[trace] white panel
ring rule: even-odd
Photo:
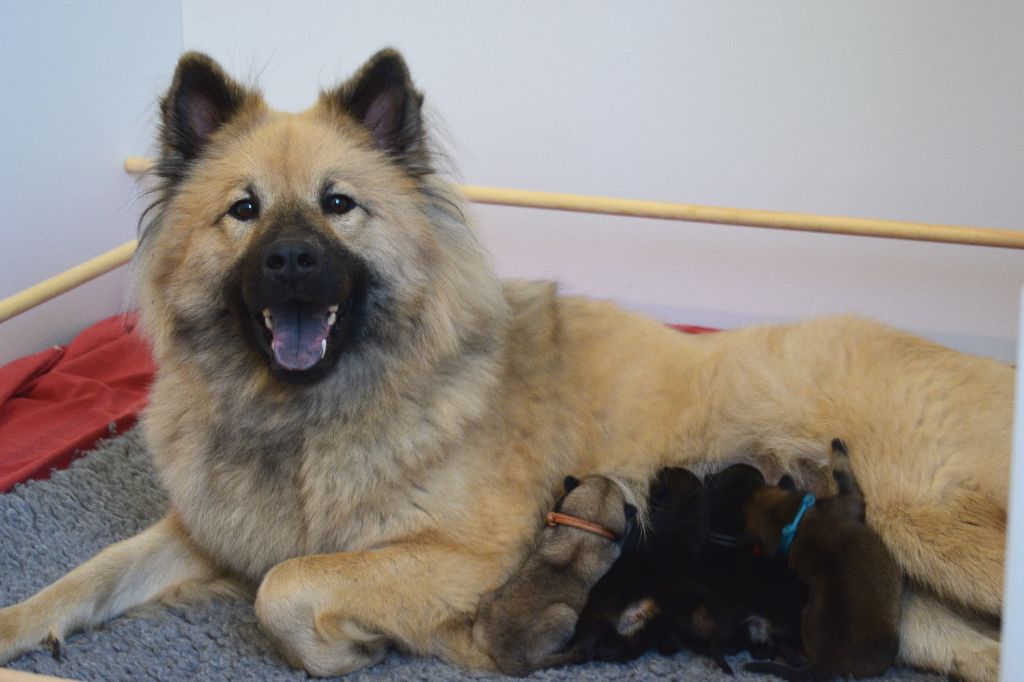
[[[1017,682],[1024,679],[1024,373],[1017,372],[1012,460],[1007,531],[1006,569],[1003,607],[1000,674],[1002,682]],[[1017,366],[1022,368],[1024,361],[1024,290],[1022,290],[1020,299],[1019,332],[1018,338],[1023,341],[1018,345]]]
[[[101,4],[47,0],[4,5],[0,25],[0,129],[3,141],[0,156],[0,197],[4,206],[0,223],[0,299],[133,238],[142,203],[133,180],[122,171],[123,157],[150,150],[156,98],[166,85],[181,47],[181,10],[177,0],[112,0]],[[124,272],[116,272],[0,326],[0,363],[66,340],[90,322],[120,312],[124,306]]]

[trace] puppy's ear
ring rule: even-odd
[[[795,482],[791,476],[787,474],[780,479],[778,483],[778,487],[788,491],[796,491],[797,489]]]
[[[392,49],[385,49],[376,54],[349,80],[332,91],[323,93],[320,100],[331,109],[345,112],[370,131],[377,146],[403,162],[425,162],[421,108],[424,96],[415,89],[405,62],[400,53]]]
[[[256,92],[245,89],[229,78],[217,63],[207,55],[197,52],[183,54],[178,63],[171,87],[161,101],[162,126],[160,138],[163,146],[162,165],[173,167],[175,161],[181,165],[200,155],[216,131],[240,112],[247,103],[260,101]]]
[[[580,485],[580,480],[570,475],[565,477],[563,484],[564,490],[566,494]]]

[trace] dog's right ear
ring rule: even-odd
[[[566,494],[580,485],[580,480],[573,476],[570,475],[565,477],[563,484],[564,490]]]
[[[200,155],[214,133],[221,127],[239,113],[247,102],[258,97],[255,93],[240,86],[229,77],[213,59],[199,52],[189,52],[180,57],[171,87],[161,101],[162,122],[160,139],[162,144],[162,166],[173,168],[175,162],[184,164]]]

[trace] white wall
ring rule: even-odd
[[[258,78],[274,107],[299,110],[313,103],[317,87],[332,85],[384,44],[401,48],[435,112],[462,182],[664,200],[1024,229],[1021,194],[1024,171],[1024,76],[1024,16],[1018,2],[866,1],[854,3],[736,2],[384,2],[185,0],[178,2],[84,4],[51,2],[6,10],[0,71],[18,96],[1,108],[5,145],[17,144],[18,153],[0,158],[9,197],[2,227],[0,295],[6,295],[133,236],[139,208],[119,167],[124,155],[148,152],[154,99],[168,82],[180,46],[207,51],[241,78]],[[983,249],[506,209],[477,206],[477,219],[504,275],[558,278],[567,290],[608,297],[670,321],[725,326],[847,311],[864,313],[969,350],[1012,360],[1016,329],[1016,295],[1024,274],[1024,253]],[[120,275],[109,275],[96,286],[0,326],[0,361],[46,345],[119,306]]]
[[[123,172],[123,157],[149,149],[156,100],[181,49],[181,15],[178,0],[108,0],[102,3],[50,0],[6,4],[0,10],[0,196],[0,299],[133,238],[141,205],[134,181]],[[118,271],[0,325],[0,364],[71,338],[78,331],[94,321],[121,311],[124,305],[124,271]]]
[[[273,106],[298,110],[312,104],[317,87],[332,85],[384,44],[400,47],[440,119],[462,182],[686,202],[1024,229],[1021,194],[1024,172],[1024,77],[1024,14],[1018,1],[967,3],[919,0],[831,3],[738,1],[666,2],[309,2],[287,6],[276,2],[183,0],[185,47],[206,50],[238,75],[257,74]],[[1017,293],[1024,278],[1024,253],[984,249],[480,207],[475,211],[502,274],[558,278],[568,290],[607,297],[671,321],[721,326],[847,311],[866,314],[977,352],[1013,359]]]

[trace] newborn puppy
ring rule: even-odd
[[[704,482],[709,508],[709,536],[691,577],[705,586],[716,603],[723,646],[727,654],[747,650],[756,658],[773,658],[780,655],[793,664],[801,663],[800,617],[807,600],[806,589],[789,569],[782,558],[765,556],[758,545],[745,535],[744,503],[753,491],[765,485],[765,480],[759,469],[743,464],[735,464],[716,474],[707,475]]]
[[[845,447],[839,439],[833,442],[835,478],[839,491],[836,497],[815,501],[813,495],[793,491],[791,481],[780,482],[780,487],[761,487],[754,490],[743,506],[748,531],[763,545],[766,554],[787,557],[788,565],[809,590],[809,601],[802,615],[803,646],[811,664],[801,668],[770,662],[749,663],[746,670],[771,673],[789,680],[828,680],[845,676],[862,677],[881,675],[891,666],[897,654],[902,582],[901,573],[877,534],[863,523],[864,505],[861,492],[851,474]]]
[[[675,653],[686,641],[709,642],[717,630],[709,596],[704,588],[685,579],[707,535],[708,513],[702,482],[693,474],[682,468],[663,468],[651,483],[648,499],[649,518],[647,530],[630,540],[611,569],[594,587],[578,622],[572,648],[581,660],[623,661],[632,659],[655,647],[663,653]]]
[[[637,510],[624,484],[602,476],[586,476],[581,481],[569,476],[565,482],[566,493],[549,516],[548,526],[541,531],[537,545],[520,570],[503,586],[483,599],[474,626],[474,638],[484,646],[501,672],[511,675],[524,676],[536,670],[572,662],[579,657],[565,651],[573,635],[577,620],[592,586],[604,575],[619,556],[623,541],[635,526]],[[572,526],[572,517],[598,526],[590,530]],[[600,534],[602,529],[612,537]]]

